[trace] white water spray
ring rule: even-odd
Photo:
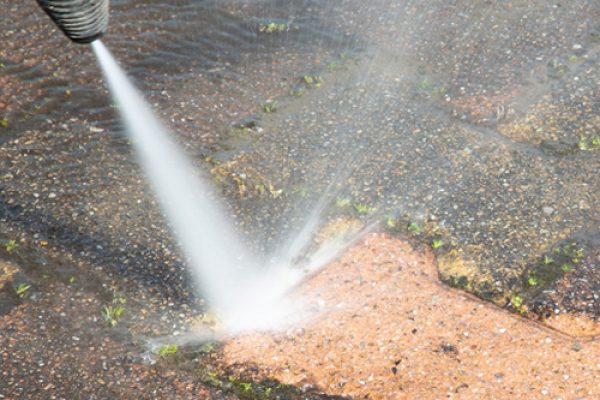
[[[292,239],[276,257],[268,262],[253,259],[240,240],[209,182],[196,172],[177,143],[169,136],[168,131],[154,115],[148,104],[133,86],[110,53],[100,41],[96,40],[92,44],[114,99],[117,104],[142,166],[189,263],[192,276],[202,290],[202,294],[217,313],[228,332],[263,329],[274,329],[298,322],[303,316],[300,303],[286,296],[304,277],[327,263],[352,241],[333,244],[327,243],[309,259],[303,270],[290,267],[291,261],[303,251],[316,232],[318,222],[325,207],[325,201],[331,194],[325,194],[296,238]]]
[[[133,86],[104,45],[98,40],[93,43],[93,48],[100,63],[113,96],[118,106],[141,163],[166,216],[180,243],[185,256],[189,259],[192,275],[202,289],[202,294],[219,315],[228,330],[270,328],[289,315],[292,304],[281,299],[282,294],[299,278],[296,273],[287,277],[287,285],[280,274],[275,274],[262,268],[248,253],[233,228],[211,187],[196,172],[180,147],[169,135],[167,130],[153,114],[149,106]]]

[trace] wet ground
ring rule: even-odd
[[[210,171],[222,191],[239,227],[257,251],[267,251],[292,232],[320,193],[332,182],[337,190],[327,216],[382,221],[382,227],[435,248],[440,279],[524,316],[543,321],[572,335],[598,334],[600,239],[600,131],[599,108],[600,6],[594,1],[433,2],[209,1],[148,1],[142,5],[123,0],[112,2],[111,29],[103,42],[112,50],[199,167]],[[183,331],[205,314],[201,298],[189,285],[183,262],[132,153],[89,47],[70,45],[32,2],[23,6],[0,0],[0,7],[11,17],[0,20],[0,229],[0,295],[2,378],[0,394],[9,399],[29,389],[28,397],[46,398],[44,388],[58,398],[97,393],[97,397],[138,398],[150,388],[177,387],[179,397],[196,390],[218,396],[244,396],[242,392],[200,382],[160,358],[158,364],[141,356],[146,338]],[[103,306],[117,307],[124,298],[123,315],[113,328],[105,321]],[[562,314],[577,317],[582,326],[559,322]],[[128,391],[134,381],[142,386]]]
[[[427,250],[417,249],[385,235],[372,234],[302,288],[302,294],[311,293],[311,308],[324,311],[301,328],[269,335],[257,334],[242,335],[228,341],[223,350],[224,358],[231,364],[244,366],[254,363],[262,373],[297,385],[316,385],[334,393],[358,399],[459,399],[596,398],[599,394],[596,382],[600,372],[600,349],[597,342],[588,338],[575,339],[546,328],[542,324],[527,323],[521,318],[439,283],[433,255]]]

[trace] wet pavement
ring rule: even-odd
[[[381,227],[434,246],[441,280],[536,320],[567,313],[592,320],[590,331],[595,332],[600,315],[599,282],[600,149],[599,110],[600,6],[594,1],[431,2],[289,1],[149,1],[142,5],[124,0],[112,2],[111,29],[104,40],[200,168],[210,171],[225,197],[237,225],[258,253],[268,251],[293,232],[328,184],[336,188],[326,217],[384,221]],[[11,341],[41,329],[43,311],[57,317],[70,302],[86,304],[88,328],[110,338],[101,310],[117,291],[128,299],[118,343],[136,354],[138,338],[182,331],[204,312],[202,300],[189,284],[181,256],[145,182],[104,86],[90,49],[69,44],[34,4],[20,5],[0,0],[0,7],[11,17],[0,20],[0,232],[2,265],[11,265],[0,271],[0,314],[11,333],[0,336],[3,357],[13,359],[28,347],[8,347]],[[30,286],[26,300],[14,293],[21,284]],[[0,387],[1,394],[10,398],[16,385]],[[268,32],[271,22],[285,27]],[[52,311],[48,297],[60,308]],[[68,295],[73,290],[86,301]]]

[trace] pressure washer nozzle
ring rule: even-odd
[[[109,0],[37,0],[38,3],[51,18],[60,29],[73,41],[79,43],[89,43],[101,37],[107,31],[109,16]]]

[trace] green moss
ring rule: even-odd
[[[275,102],[268,102],[264,104],[263,104],[262,108],[263,112],[268,113],[273,113],[277,111],[278,107],[278,103],[274,101]]]
[[[553,77],[558,77],[562,75],[567,72],[567,68],[565,64],[559,60],[554,59],[556,60],[553,60],[548,63],[548,67],[550,68],[549,75]]]
[[[437,86],[432,89],[432,94],[438,96],[443,96],[446,92],[446,91],[445,87],[441,86]]]
[[[291,93],[292,96],[297,98],[302,97],[304,93],[304,89],[302,88],[296,88],[292,90]]]
[[[350,199],[346,198],[338,197],[336,200],[336,205],[340,208],[344,208],[348,207],[351,203]]]
[[[422,228],[421,227],[418,223],[414,222],[412,222],[407,226],[408,231],[416,235],[418,235],[422,232]]]
[[[104,318],[112,328],[117,325],[125,310],[123,306],[126,302],[126,299],[122,296],[116,293],[113,293],[113,297],[110,305],[104,306],[102,310],[102,314]]]
[[[357,212],[362,215],[369,214],[376,212],[376,208],[370,205],[362,203],[358,203],[354,204],[354,207]]]
[[[118,322],[124,311],[124,309],[122,306],[118,306],[108,305],[103,308],[102,312],[103,316],[108,323],[112,327],[116,326]]]
[[[529,277],[527,281],[529,286],[535,287],[533,286],[538,286],[539,282],[539,279],[535,277],[531,276],[533,277]]]
[[[19,246],[17,242],[13,239],[12,239],[2,242],[2,244],[7,252],[10,253],[11,253],[16,250]]]
[[[556,284],[556,282],[574,271],[579,263],[582,261],[586,253],[585,246],[574,241],[568,241],[556,245],[547,253],[542,255],[539,260],[531,265],[523,276],[520,288],[518,288],[518,295],[513,296],[510,301],[510,305],[520,313],[523,314],[528,308],[524,305],[536,297],[540,293]]]
[[[225,377],[213,371],[206,371],[202,378],[205,384],[222,390],[227,394],[231,394],[242,400],[299,399],[302,394],[302,390],[294,386],[283,384],[273,380],[269,380],[257,381],[233,375],[229,375]]]
[[[305,85],[310,88],[318,88],[322,85],[323,81],[321,77],[322,76],[314,75],[304,75],[302,79]]]
[[[523,302],[523,298],[521,295],[517,294],[516,294],[511,297],[511,301],[510,301],[513,306],[518,309],[519,308],[522,306]]]
[[[388,216],[386,219],[386,226],[388,229],[392,229],[396,228],[397,224],[395,219],[392,217]]]
[[[279,33],[284,32],[289,30],[289,28],[288,24],[284,22],[270,21],[265,21],[264,23],[260,23],[259,26],[259,32],[264,33]]]
[[[162,357],[167,357],[176,354],[178,350],[178,346],[175,344],[171,344],[167,345],[164,345],[159,347],[156,353]]]
[[[28,291],[31,287],[31,285],[25,284],[19,284],[15,289],[16,294],[20,297],[23,298],[27,298],[28,296]]]
[[[437,249],[441,248],[444,244],[442,240],[438,239],[433,239],[431,243],[431,247],[434,249]]]
[[[561,266],[561,270],[566,273],[568,273],[574,271],[574,267],[572,265],[568,264],[564,264]]]

